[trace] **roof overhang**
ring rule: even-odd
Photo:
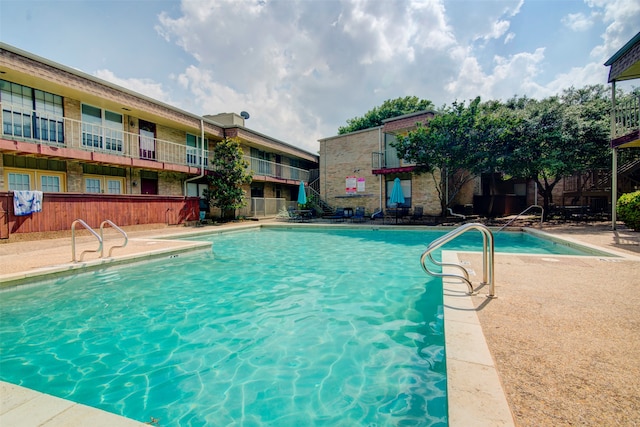
[[[639,32],[609,59],[605,62],[604,66],[610,66],[608,82],[630,80],[640,78],[640,32]]]

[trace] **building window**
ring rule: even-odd
[[[201,166],[202,156],[202,138],[191,134],[186,134],[186,157],[188,165],[197,166]],[[208,153],[207,149],[208,145],[208,141],[205,137],[205,141],[204,164],[206,168],[208,161]]]
[[[401,187],[403,191],[403,195],[405,199],[405,203],[398,206],[399,207],[411,207],[412,203],[411,204],[412,199],[411,194],[412,187],[412,183],[410,179],[401,179]],[[394,184],[394,179],[385,181],[386,193],[386,207],[394,207],[396,206],[390,206],[390,199],[392,191]]]
[[[122,182],[119,180],[108,179],[107,182],[107,190],[108,194],[122,194]]]
[[[112,176],[89,176],[85,175],[85,193],[96,193],[119,194],[124,194],[124,178]]]
[[[42,175],[40,178],[40,183],[41,191],[46,192],[61,192],[61,181],[59,176]]]
[[[115,152],[123,152],[123,115],[88,105],[82,104],[82,144],[86,147]]]
[[[8,190],[31,190],[30,182],[31,178],[30,174],[22,173],[13,173],[11,171],[8,175]]]
[[[260,175],[269,176],[273,175],[270,159],[270,153],[260,150],[251,147],[251,170],[255,171]]]
[[[385,162],[384,167],[387,168],[396,168],[401,166],[400,160],[398,157],[398,153],[396,148],[392,146],[392,143],[395,143],[397,140],[396,136],[392,134],[384,134],[385,142],[385,151],[384,158]]]
[[[65,174],[61,172],[38,170],[21,169],[19,170],[6,168],[5,171],[6,182],[8,183],[8,190],[37,190],[45,192],[63,192],[65,184]]]
[[[92,178],[86,178],[85,181],[85,192],[88,193],[101,193],[101,181],[100,179]]]
[[[39,140],[47,143],[64,144],[63,110],[63,97],[46,92],[3,80],[0,80],[0,99],[2,107],[3,134],[13,136]]]

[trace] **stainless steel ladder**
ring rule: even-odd
[[[431,242],[423,253],[420,260],[423,270],[428,274],[435,277],[455,277],[465,282],[469,289],[469,294],[476,294],[467,269],[461,265],[452,263],[445,263],[434,259],[432,255],[433,251],[440,248],[444,245],[467,231],[476,230],[481,232],[483,239],[483,280],[480,285],[489,285],[489,298],[495,298],[494,263],[494,241],[492,232],[485,225],[478,223],[467,223],[455,229],[441,237]],[[429,269],[426,264],[427,259],[432,263],[443,268],[443,272],[435,272]],[[444,267],[453,267],[461,270],[462,274],[450,273],[444,273]]]
[[[128,242],[128,236],[124,231],[110,220],[103,221],[100,225],[100,234],[96,233],[86,222],[81,219],[77,219],[72,222],[71,228],[72,236],[72,261],[77,262],[81,261],[84,254],[90,252],[99,252],[101,259],[104,255],[104,226],[107,224],[114,228],[124,236],[124,243],[120,245],[116,245],[110,248],[108,255],[110,257],[114,248],[122,248],[126,246]],[[76,259],[76,249],[75,230],[76,224],[80,224],[92,234],[98,240],[99,244],[98,248],[94,250],[86,250],[81,253],[79,259]]]
[[[114,248],[123,248],[127,245],[128,241],[128,237],[126,233],[123,230],[110,220],[105,220],[101,223],[100,228],[100,236],[103,240],[103,234],[104,226],[106,223],[123,235],[124,239],[124,243],[120,245],[115,245],[110,248],[108,255],[108,257],[111,257],[111,254]],[[103,257],[103,253],[101,250],[100,257]]]

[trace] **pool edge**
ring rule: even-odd
[[[443,291],[445,346],[447,373],[448,421],[449,427],[484,426],[515,426],[514,418],[509,405],[492,355],[487,344],[476,310],[466,285],[460,281],[443,278]],[[442,254],[442,262],[459,263],[457,252],[444,250]]]

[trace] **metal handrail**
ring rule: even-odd
[[[541,215],[540,224],[542,227],[542,222],[544,218],[544,209],[541,205],[533,204],[535,205],[531,205],[524,210],[515,217],[509,221],[504,225],[497,230],[497,233],[501,231],[505,228],[512,223],[522,215],[528,211],[530,209],[536,207],[541,209]]]
[[[122,234],[124,238],[124,243],[121,245],[115,245],[110,248],[108,255],[108,257],[112,257],[111,256],[113,249],[118,248],[123,248],[127,245],[128,241],[128,237],[125,231],[123,230],[110,220],[104,220],[100,225],[100,236],[103,242],[104,241],[103,232],[105,224],[109,224],[113,228]],[[100,252],[100,257],[103,258],[103,251],[104,245],[102,245]]]
[[[470,295],[475,293],[473,285],[469,279],[468,271],[462,265],[437,262],[433,262],[437,265],[444,266],[455,266],[465,271],[464,275],[449,273],[441,273],[433,272],[427,268],[425,261],[428,258],[434,261],[431,253],[462,234],[470,230],[476,230],[480,231],[483,237],[483,281],[481,285],[489,285],[489,293],[488,297],[495,298],[494,263],[494,242],[493,235],[487,226],[479,223],[469,223],[461,226],[441,237],[432,241],[422,255],[420,260],[422,268],[427,274],[438,277],[456,277],[468,284]]]
[[[72,261],[75,262],[81,261],[84,254],[88,252],[100,252],[102,255],[103,241],[102,237],[95,232],[88,224],[81,219],[77,219],[72,222],[71,228],[72,234]],[[75,232],[75,224],[79,223],[99,240],[99,245],[98,249],[94,250],[87,250],[83,251],[80,255],[80,259],[76,260]]]

